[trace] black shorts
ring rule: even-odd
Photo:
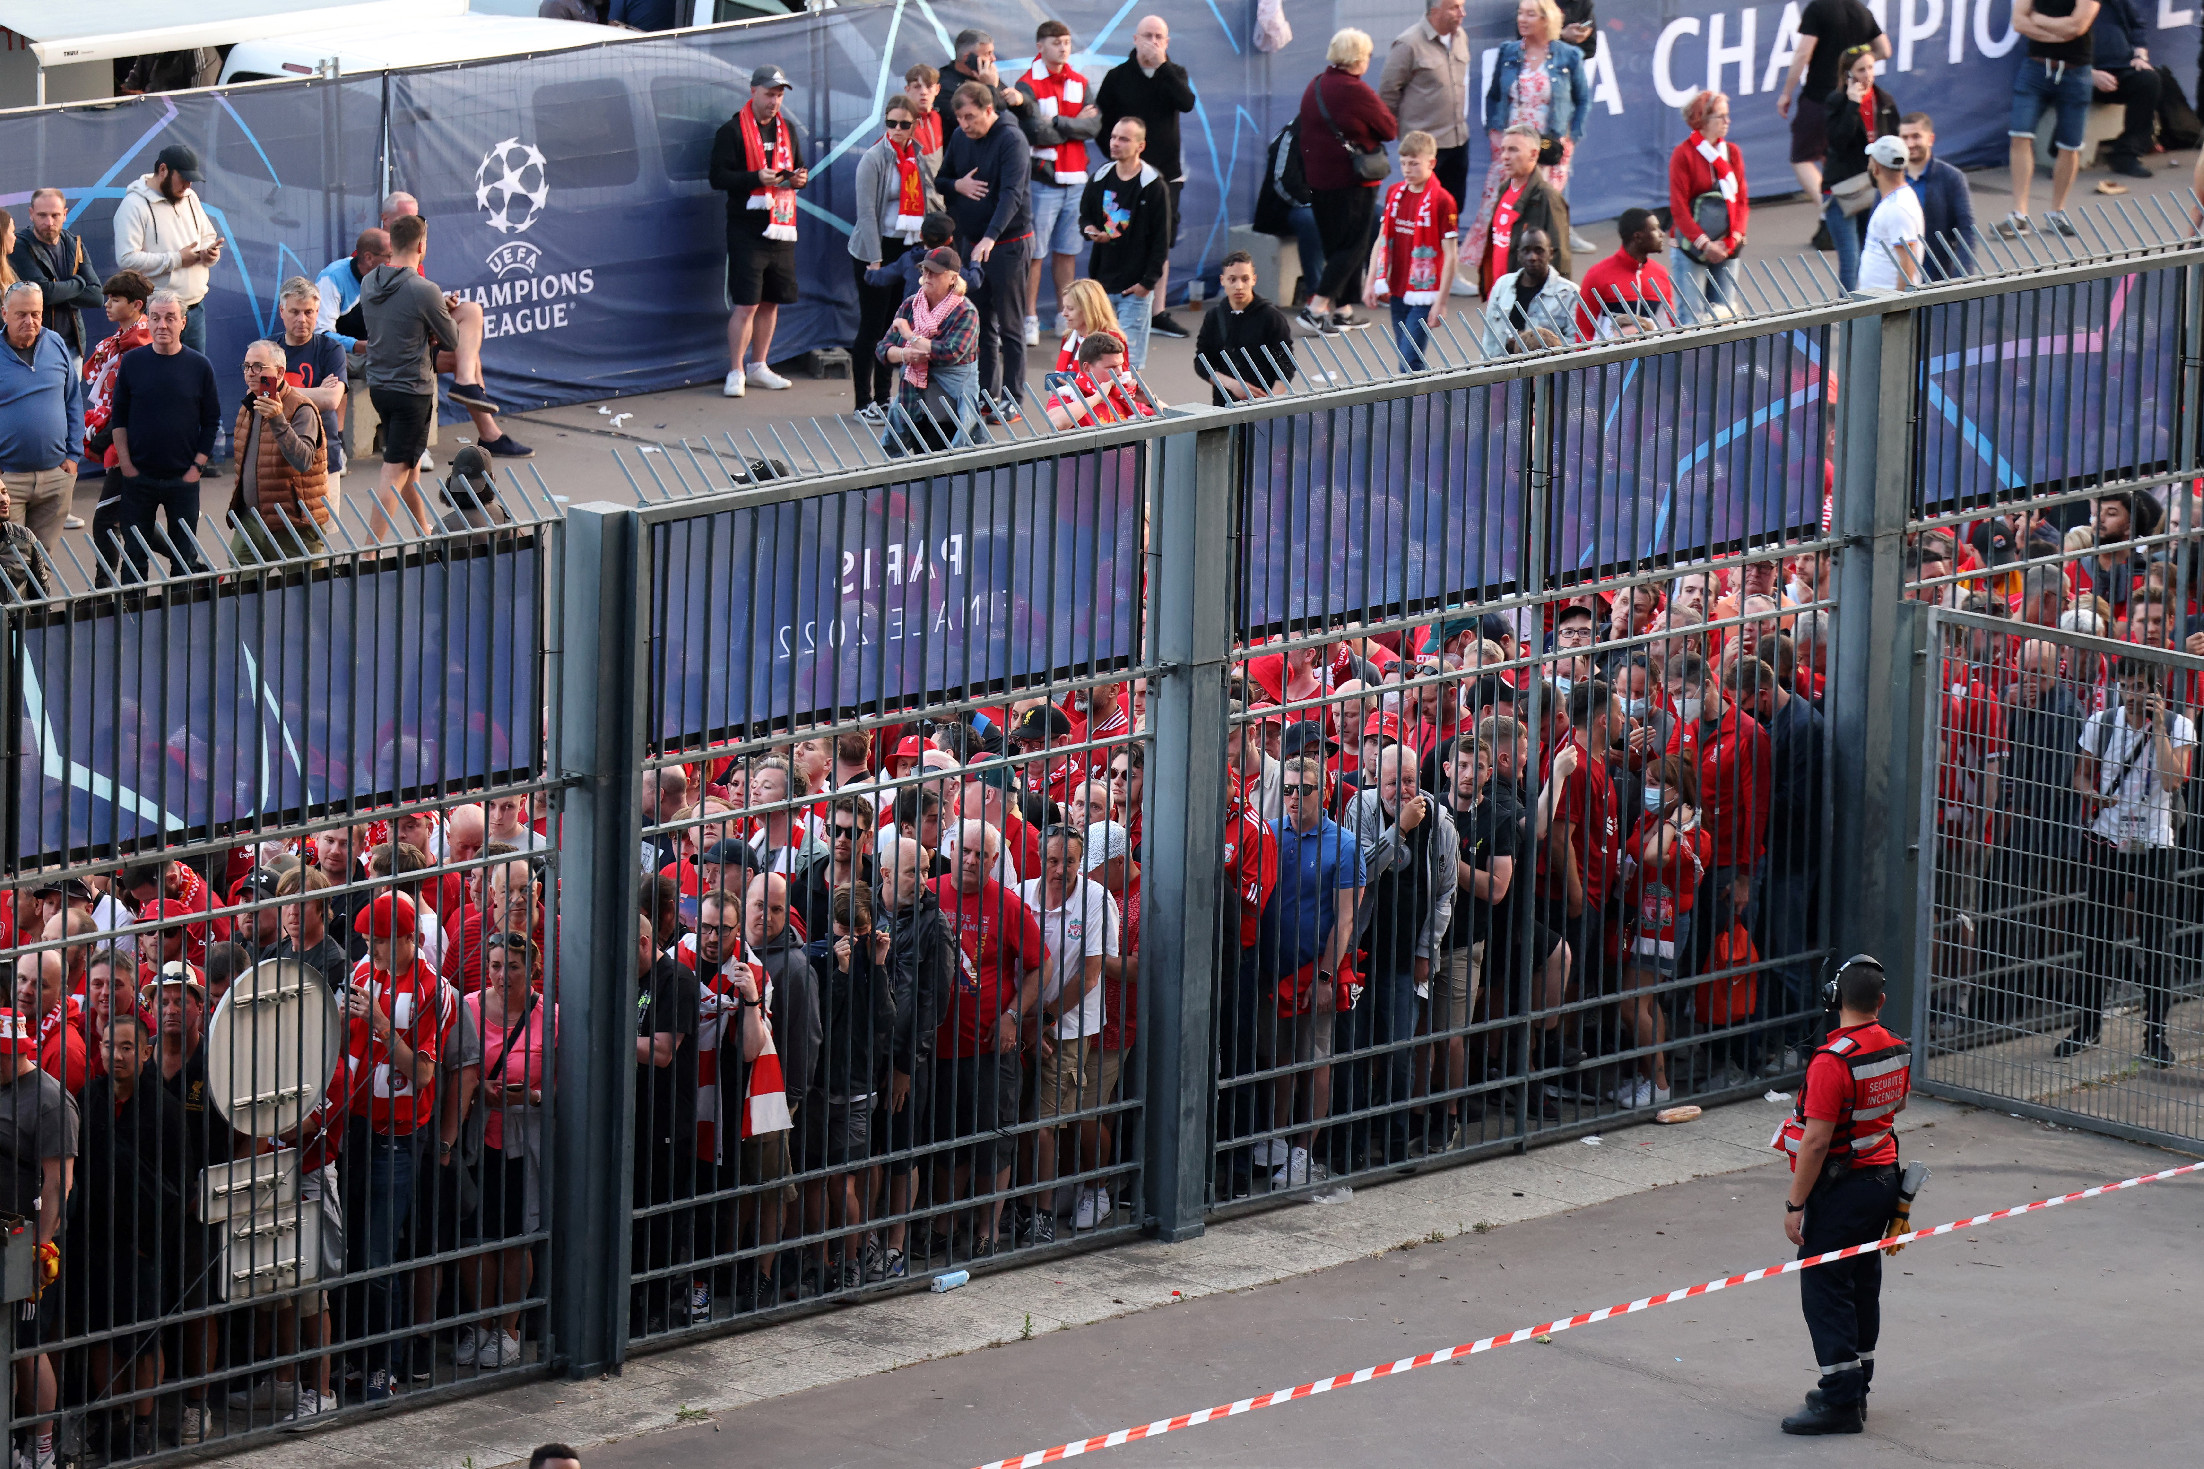
[[[763,304],[790,305],[799,300],[795,242],[766,239],[731,233],[728,242],[727,289],[730,305],[748,307]]]
[[[440,1159],[433,1145],[416,1158],[413,1194],[413,1226],[410,1235],[415,1255],[446,1252],[458,1248],[465,1216],[460,1181],[464,1167],[457,1147],[448,1161]]]
[[[383,448],[382,462],[391,465],[411,465],[417,463],[428,448],[428,437],[436,406],[435,395],[372,387],[369,391],[370,400],[381,421]]]
[[[892,1109],[893,1071],[885,1073],[876,1096],[878,1117],[873,1136],[876,1147],[888,1153],[907,1152],[926,1141],[930,1099],[931,1062],[919,1061],[911,1077],[910,1092],[901,1111]]]
[[[1181,207],[1181,198],[1184,188],[1184,178],[1168,182],[1167,187],[1169,192],[1172,220],[1171,246],[1176,246],[1183,235],[1183,215]],[[1158,309],[1163,309],[1160,303]]]
[[[1801,94],[1795,99],[1791,127],[1791,146],[1789,161],[1793,163],[1821,163],[1826,157],[1828,149],[1826,132],[1827,114],[1822,100]]]
[[[846,1100],[830,1099],[822,1092],[813,1092],[795,1119],[800,1139],[798,1153],[801,1170],[808,1173],[826,1167],[839,1167],[868,1158],[872,1152],[874,1099]]]
[[[63,1339],[65,1334],[59,1281],[34,1302],[29,1300],[9,1303],[8,1308],[15,1318],[15,1346],[18,1351],[28,1352]]]
[[[479,1199],[476,1211],[466,1228],[471,1242],[485,1243],[518,1238],[526,1233],[526,1156],[520,1152],[507,1153],[485,1146],[480,1164]]]
[[[1021,1070],[1018,1054],[989,1053],[978,1057],[934,1060],[932,1071],[932,1137],[938,1144],[971,1139],[971,1145],[953,1150],[952,1166],[972,1165],[976,1172],[992,1175],[996,1168],[997,1145],[999,1128],[1017,1120]]]

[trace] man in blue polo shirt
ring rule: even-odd
[[[1285,1157],[1274,1154],[1273,1188],[1299,1187],[1321,1179],[1328,1171],[1309,1163],[1316,1132],[1329,1110],[1332,1046],[1342,968],[1352,946],[1356,914],[1366,881],[1363,856],[1355,837],[1325,815],[1326,779],[1321,759],[1298,757],[1282,764],[1280,786],[1285,816],[1274,824],[1278,840],[1278,881],[1263,915],[1257,953],[1266,986],[1275,989],[1275,1009],[1258,1020],[1257,1057],[1264,1069],[1291,1064],[1307,1069],[1276,1079],[1273,1128],[1291,1127],[1298,1091],[1309,1096],[1309,1119]]]

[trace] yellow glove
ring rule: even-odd
[[[1911,1201],[1901,1196],[1897,1202],[1893,1218],[1887,1223],[1883,1238],[1887,1239],[1911,1231],[1910,1217]],[[1904,1243],[1885,1247],[1885,1253],[1893,1256],[1905,1249]]]
[[[34,1301],[42,1296],[44,1290],[58,1279],[61,1258],[58,1243],[49,1241],[35,1245],[35,1270]]]

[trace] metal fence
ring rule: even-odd
[[[5,607],[15,708],[7,826],[19,1011],[82,1084],[75,1186],[41,1218],[18,1182],[19,1252],[56,1240],[62,1267],[18,1326],[12,1432],[117,1460],[328,1421],[384,1396],[461,1392],[517,1371],[600,1372],[641,1347],[1140,1233],[1183,1239],[1216,1215],[1791,1084],[1821,1023],[1817,984],[1832,953],[1920,954],[1893,1003],[1919,1012],[1926,1084],[2168,1137],[2194,1137],[2192,862],[2180,846],[2167,907],[2032,883],[1995,838],[2059,742],[1969,726],[2030,661],[1973,594],[2041,623],[2045,588],[2117,600],[2155,668],[2192,669],[2183,617],[2150,589],[2194,576],[2195,501],[2175,492],[2171,530],[2140,507],[2193,481],[2197,248],[2158,238],[2111,259],[1640,332],[1574,349],[1335,371],[1310,347],[1281,397],[1083,429],[996,421],[959,446],[896,456],[847,421],[626,459],[630,503],[569,504],[509,482],[511,521],[220,569],[147,585],[56,592]],[[2104,1010],[2087,1105],[2043,1088],[2054,1027],[2090,1026]],[[121,1031],[154,1047],[161,1100],[113,1127]],[[2094,501],[2105,544],[2006,557],[2044,522]],[[403,893],[433,971],[419,976],[373,912]],[[2105,625],[2046,631],[2076,696]],[[2130,979],[2058,942],[2124,951],[2129,929],[2068,919],[2085,911],[2139,924]],[[2129,1033],[2168,1066],[2130,1076],[2106,1059]],[[1986,674],[1944,701],[1931,652]],[[1959,828],[1935,825],[1946,770],[1964,780]],[[159,1189],[163,1214],[99,1208],[130,1189]]]

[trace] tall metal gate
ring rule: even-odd
[[[1933,916],[1921,931],[1916,1026],[1922,1084],[1940,1094],[2130,1138],[2193,1150],[2204,1137],[2204,995],[2196,882],[2204,872],[2196,798],[2196,733],[2204,660],[2184,652],[1938,607],[1930,611],[1920,839],[1926,862],[1923,898]]]

